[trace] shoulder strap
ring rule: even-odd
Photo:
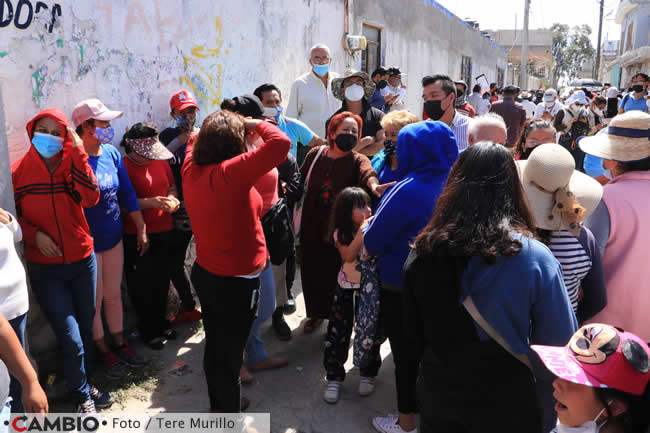
[[[625,110],[625,105],[629,98],[630,94],[629,93],[625,95],[623,99],[620,107],[624,110]]]
[[[501,336],[485,319],[477,309],[470,295],[464,300],[463,305],[468,312],[479,326],[494,340],[513,356],[523,363],[532,371],[533,371],[532,365],[527,356],[514,353],[514,352],[510,346]]]
[[[327,146],[322,145],[319,149],[311,164],[306,177],[304,185],[305,185],[305,194],[307,190],[307,189],[309,185],[309,181],[311,176],[312,171],[317,161],[326,148]]]

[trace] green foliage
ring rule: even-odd
[[[577,78],[584,62],[594,58],[595,51],[589,38],[592,31],[589,25],[574,26],[571,30],[568,25],[556,23],[550,27],[553,34],[551,55],[553,59],[553,67],[552,82],[554,87],[556,87],[560,78],[564,77],[570,80]]]

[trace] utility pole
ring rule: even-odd
[[[527,69],[528,51],[529,36],[528,32],[529,22],[529,18],[530,0],[524,0],[525,2],[524,16],[523,33],[523,43],[521,55],[521,61],[520,76],[519,85],[522,90],[528,89],[528,67]]]
[[[601,43],[602,33],[603,20],[604,8],[604,0],[600,0],[600,12],[599,25],[597,45],[596,56],[595,67],[593,73],[593,78],[598,79],[600,68]]]

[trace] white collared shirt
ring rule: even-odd
[[[286,116],[298,119],[304,123],[317,135],[322,138],[326,136],[325,125],[326,121],[341,107],[341,101],[334,96],[331,90],[331,84],[333,79],[338,78],[338,74],[330,71],[328,75],[328,83],[326,88],[320,78],[316,76],[314,72],[310,70],[309,72],[297,78],[292,85],[289,101],[286,112]]]
[[[456,111],[454,118],[449,126],[456,138],[458,148],[460,153],[469,147],[468,138],[468,130],[469,126],[470,118],[461,114]]]

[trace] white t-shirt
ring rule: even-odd
[[[405,109],[406,105],[405,97],[406,95],[406,89],[401,87],[397,88],[393,88],[389,83],[385,88],[380,91],[381,95],[384,96],[388,94],[395,93],[399,95],[395,102],[390,106],[390,111],[393,111]]]
[[[537,107],[533,102],[527,100],[523,100],[522,103],[526,111],[526,118],[529,119],[533,117],[535,113],[535,111]]]
[[[554,105],[550,108],[546,107],[545,102],[542,102],[538,104],[534,114],[534,118],[541,118],[544,112],[550,112],[551,116],[554,118],[557,113],[565,107],[559,101],[555,101]]]
[[[0,311],[8,321],[28,312],[29,306],[25,270],[14,245],[22,240],[22,232],[16,218],[13,215],[10,224],[4,224],[0,223]]]

